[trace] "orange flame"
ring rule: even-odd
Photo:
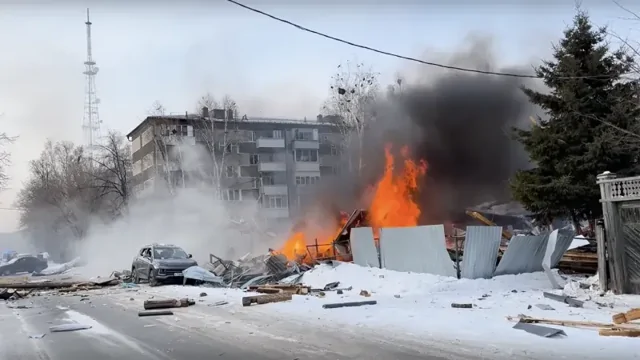
[[[421,211],[413,196],[418,189],[418,177],[424,176],[427,169],[427,165],[425,161],[421,160],[417,163],[409,158],[409,150],[406,146],[401,148],[401,155],[404,159],[404,166],[400,174],[394,174],[395,170],[394,158],[391,152],[391,145],[385,146],[385,170],[383,176],[377,183],[371,204],[368,212],[370,225],[374,228],[416,226],[418,222]]]
[[[421,211],[413,197],[418,189],[418,179],[426,174],[427,163],[423,160],[416,162],[409,157],[409,149],[405,146],[401,148],[400,154],[403,159],[401,171],[396,171],[394,158],[391,151],[391,144],[385,145],[385,168],[382,176],[371,190],[372,194],[368,209],[368,220],[376,235],[381,227],[394,227],[417,226]],[[308,249],[306,245],[317,242],[319,246],[330,245],[346,222],[348,216],[342,212],[338,228],[328,231],[321,231],[323,234],[307,238],[305,231],[295,231],[280,250],[288,259],[297,260],[310,252],[313,257],[322,257],[322,252],[331,252],[330,246],[325,246],[318,249],[318,254],[315,253],[315,246]]]

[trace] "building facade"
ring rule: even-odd
[[[342,137],[336,125],[327,122],[274,119],[235,119],[221,110],[214,110],[211,117],[207,109],[203,109],[203,116],[191,115],[149,116],[127,135],[131,145],[134,193],[141,197],[157,191],[168,190],[219,183],[222,199],[231,202],[258,202],[262,214],[269,218],[288,218],[309,201],[313,189],[322,177],[335,175],[342,169],[341,152]]]

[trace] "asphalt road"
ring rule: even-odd
[[[409,348],[392,343],[364,339],[342,331],[337,325],[335,329],[316,329],[284,319],[277,323],[234,317],[232,311],[202,306],[174,310],[174,315],[161,317],[138,317],[143,295],[123,290],[116,294],[102,293],[88,293],[84,296],[74,296],[44,295],[14,302],[0,303],[0,360],[29,360],[34,359],[57,360],[94,360],[111,359],[130,360],[209,359],[250,360],[257,359],[299,360],[358,359],[411,360],[478,359],[473,357],[445,355],[434,350]],[[50,326],[71,322],[91,326],[91,329],[54,333],[49,331]],[[22,304],[28,308],[16,308]]]

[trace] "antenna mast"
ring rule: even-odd
[[[100,137],[100,122],[98,108],[99,100],[96,94],[95,76],[100,71],[92,57],[91,24],[89,13],[89,9],[87,9],[86,29],[87,49],[87,57],[84,63],[86,69],[83,73],[85,76],[85,97],[84,106],[83,126],[84,143],[91,155]]]

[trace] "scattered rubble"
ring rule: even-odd
[[[543,296],[552,300],[553,300],[565,303],[572,307],[580,308],[583,307],[584,302],[573,298],[568,296],[560,295],[553,294],[548,292],[543,292]]]
[[[353,307],[371,305],[376,305],[377,301],[373,300],[371,301],[349,302],[324,304],[323,303],[322,308],[326,309],[330,309],[346,307]]]
[[[451,303],[451,306],[452,308],[467,309],[473,308],[473,304],[467,303]]]

